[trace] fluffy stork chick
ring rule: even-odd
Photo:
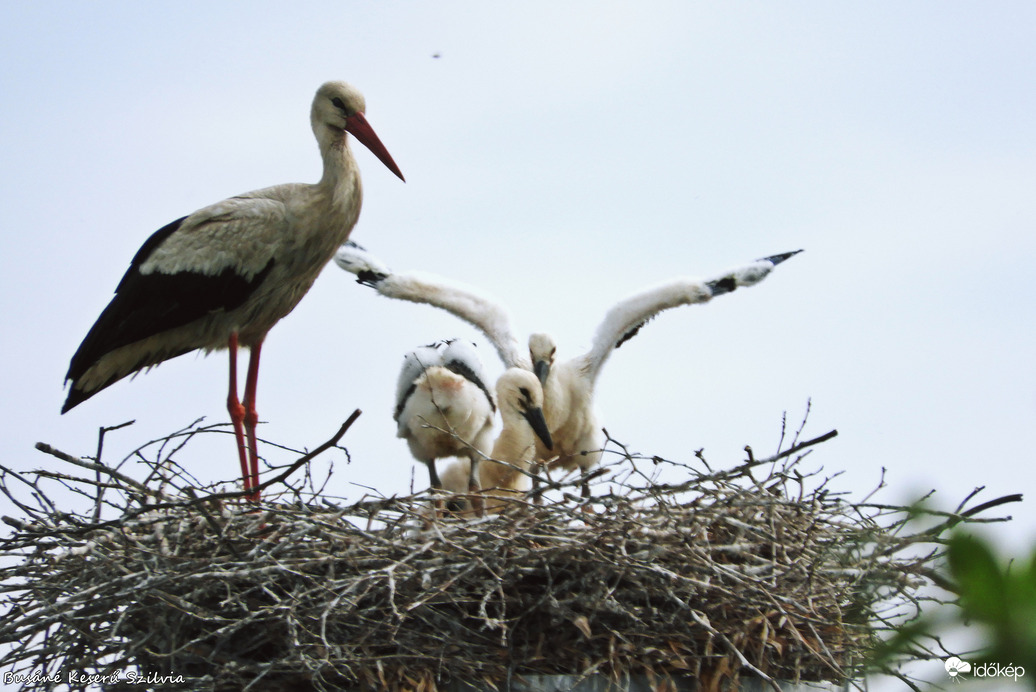
[[[554,444],[553,450],[538,446],[537,459],[552,466],[589,469],[599,461],[604,437],[593,410],[594,388],[601,369],[613,351],[630,339],[652,318],[663,311],[680,306],[705,303],[717,296],[760,283],[776,266],[802,250],[766,257],[708,280],[677,278],[623,299],[610,309],[596,331],[590,351],[567,361],[556,363],[556,347],[553,339],[547,334],[533,334],[528,341],[528,352],[521,349],[512,329],[506,310],[490,299],[431,275],[394,273],[385,265],[356,244],[349,242],[340,248],[334,259],[340,267],[356,275],[358,282],[372,287],[386,297],[439,307],[470,323],[491,341],[505,366],[535,371],[541,382],[544,394],[544,412]],[[588,496],[589,487],[584,482],[583,495]]]
[[[542,445],[549,451],[553,444],[543,409],[544,396],[538,379],[526,369],[510,368],[497,380],[496,393],[503,428],[493,445],[490,457],[479,465],[479,475],[484,494],[500,499],[490,499],[486,504],[486,510],[499,511],[508,503],[502,498],[515,498],[528,491],[530,485],[529,478],[523,471],[530,471],[536,456],[537,445]],[[464,476],[470,474],[470,467],[465,459],[445,469],[443,476],[444,487],[455,492],[462,492]]]
[[[238,195],[195,211],[161,228],[147,239],[132,260],[115,293],[71,359],[65,381],[72,383],[61,413],[66,412],[125,377],[194,350],[210,351],[226,348],[230,354],[230,388],[227,407],[234,427],[244,487],[251,499],[259,500],[255,397],[261,346],[268,331],[297,305],[354,226],[360,213],[362,193],[359,171],[348,142],[349,134],[371,151],[401,180],[403,175],[365,118],[365,99],[355,88],[343,82],[327,82],[316,91],[309,116],[323,162],[323,175],[316,184],[284,184]],[[237,350],[240,345],[251,349],[243,400],[237,398]],[[249,117],[255,116],[256,104],[247,103],[241,111]]]
[[[635,335],[645,323],[664,310],[684,305],[706,303],[714,297],[761,282],[775,266],[802,250],[765,258],[707,281],[677,279],[646,290],[622,300],[611,308],[596,331],[590,351],[580,356],[558,363],[556,343],[549,334],[535,333],[529,337],[529,351],[534,371],[542,383],[545,399],[544,409],[554,441],[554,450],[549,450],[537,445],[537,459],[547,463],[547,468],[579,469],[584,473],[600,461],[604,443],[603,433],[593,408],[594,389],[601,370],[613,351]],[[589,497],[589,485],[582,483],[582,496]]]
[[[397,387],[397,401],[393,419],[398,423],[397,436],[406,440],[413,456],[428,467],[431,487],[436,490],[442,487],[436,468],[436,459],[462,455],[470,460],[469,491],[478,491],[478,461],[490,450],[495,404],[486,386],[482,364],[472,343],[452,339],[416,349],[405,356]]]
[[[541,444],[537,445],[536,459],[550,468],[579,469],[585,473],[599,463],[604,447],[603,432],[593,408],[594,380],[589,371],[591,363],[585,358],[576,358],[556,364],[556,345],[551,335],[536,333],[529,337],[529,350],[534,372],[541,383],[544,394],[544,410],[554,443],[553,449],[548,449]],[[589,496],[589,487],[585,482],[582,487],[582,496]]]

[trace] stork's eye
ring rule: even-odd
[[[332,100],[332,104],[337,108],[343,111],[346,111],[346,107],[342,99],[338,97],[334,97]]]
[[[527,400],[531,399],[531,395],[528,389],[524,387],[520,387],[519,390],[524,399]]]

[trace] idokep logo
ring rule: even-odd
[[[950,677],[959,682],[963,674],[971,672],[972,668],[970,663],[963,661],[957,657],[951,657],[945,660],[944,665],[946,671]]]
[[[973,666],[957,657],[950,657],[944,661],[944,667],[948,675],[959,683],[965,674],[970,674],[976,678],[1010,677],[1016,681],[1025,675],[1025,670],[1023,666],[1008,665],[1004,666],[996,663],[985,663]]]

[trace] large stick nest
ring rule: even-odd
[[[339,504],[304,487],[271,484],[260,506],[192,485],[173,454],[187,455],[179,441],[200,432],[195,428],[157,442],[143,483],[115,468],[39,446],[65,462],[65,470],[19,474],[0,466],[0,487],[26,516],[3,519],[16,530],[0,543],[0,644],[6,645],[0,666],[34,689],[86,689],[92,687],[131,689],[143,678],[154,690],[323,690],[354,686],[433,690],[452,680],[500,686],[524,674],[647,676],[660,682],[671,676],[694,676],[702,689],[722,689],[744,672],[767,680],[844,681],[859,676],[866,657],[892,622],[916,616],[939,550],[915,547],[993,503],[945,515],[933,529],[906,535],[907,508],[848,501],[817,473],[800,472],[804,454],[834,433],[792,447],[767,459],[749,458],[729,471],[712,471],[702,455],[685,464],[618,451],[594,480],[592,502],[580,502],[569,483],[548,482],[543,505],[528,498],[489,518],[435,514],[427,494]],[[47,482],[95,499],[96,508],[83,514],[61,512],[48,495]],[[291,469],[337,443],[340,434]],[[659,483],[660,468],[681,482]]]

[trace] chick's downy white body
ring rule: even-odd
[[[610,354],[631,338],[649,321],[661,312],[684,305],[703,304],[737,289],[758,284],[777,266],[802,250],[765,257],[707,280],[685,277],[675,278],[632,295],[614,304],[598,327],[589,352],[557,362],[555,342],[548,334],[533,333],[528,340],[528,350],[523,350],[511,324],[509,314],[500,304],[473,289],[462,287],[434,275],[392,272],[383,262],[353,243],[345,243],[334,259],[341,268],[356,275],[359,282],[370,286],[388,298],[432,305],[447,311],[479,329],[492,343],[504,365],[533,371],[541,382],[544,396],[544,412],[554,444],[553,450],[538,442],[536,459],[552,467],[588,470],[600,461],[604,444],[604,435],[593,406],[596,381]],[[589,487],[584,483],[582,495],[589,496]]]
[[[394,417],[398,425],[397,436],[406,440],[412,456],[428,466],[431,487],[441,487],[435,467],[436,460],[460,455],[475,463],[491,450],[495,405],[485,386],[481,363],[471,344],[459,341],[450,341],[416,349],[405,357],[397,388],[397,406]]]
[[[538,441],[536,459],[548,463],[549,468],[580,469],[585,472],[599,463],[604,445],[604,436],[593,405],[596,370],[587,357],[578,357],[555,364],[556,346],[550,335],[539,333],[530,336],[529,348],[534,370],[541,381],[544,398],[544,413],[554,444],[551,450]]]
[[[482,491],[491,498],[485,502],[485,508],[490,511],[498,510],[507,504],[498,498],[518,498],[529,489],[531,482],[527,472],[531,471],[538,443],[549,450],[553,443],[543,411],[543,393],[538,379],[529,371],[519,368],[509,368],[498,380],[496,388],[502,428],[493,445],[490,457],[477,467]],[[454,492],[463,492],[464,482],[471,472],[468,460],[461,460],[446,469],[443,475],[443,487]]]

